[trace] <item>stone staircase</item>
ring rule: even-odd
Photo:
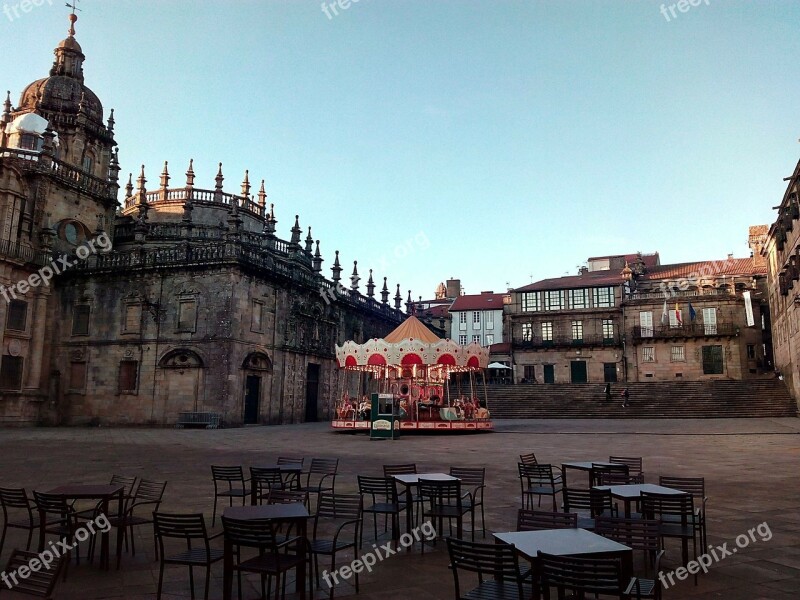
[[[797,405],[790,395],[783,381],[771,378],[742,381],[722,380],[695,382],[612,383],[612,400],[606,404],[603,383],[573,384],[488,385],[488,406],[493,418],[511,419],[520,418],[705,418],[797,417]],[[629,408],[622,409],[620,393],[627,386],[630,393]]]

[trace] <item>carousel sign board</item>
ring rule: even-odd
[[[399,424],[396,420],[395,400],[393,394],[383,394],[373,393],[371,397],[371,418],[370,439],[395,439],[399,433]]]

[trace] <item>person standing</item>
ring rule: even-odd
[[[605,388],[605,400],[607,403],[611,401],[611,383],[607,381]]]
[[[623,408],[627,408],[629,405],[629,391],[627,387],[622,391],[621,395],[623,399],[622,406]]]

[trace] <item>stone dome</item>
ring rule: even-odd
[[[103,109],[102,104],[97,96],[77,78],[64,75],[56,75],[36,80],[27,86],[22,93],[17,110],[38,110],[53,111],[78,114],[82,97],[84,111],[90,119],[99,122],[103,121]]]

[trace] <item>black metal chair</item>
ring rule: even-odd
[[[65,497],[58,495],[54,495],[33,491],[34,501],[38,512],[44,515],[44,528],[40,535],[55,535],[61,540],[66,540],[73,545],[78,524],[75,510]],[[67,576],[69,561],[72,555],[72,550],[67,550],[65,554],[66,560],[63,572],[64,580]],[[80,550],[74,545],[76,560],[77,565],[80,561]]]
[[[417,465],[414,463],[402,463],[400,464],[387,464],[383,465],[384,477],[393,477],[396,475],[418,474]],[[412,506],[408,508],[412,510],[415,523],[418,522],[418,518],[422,511],[421,499],[418,492],[418,486],[414,485],[410,489],[411,494]]]
[[[240,498],[243,506],[251,491],[247,488],[242,466],[224,466],[212,465],[211,467],[214,486],[214,506],[212,516],[212,528],[215,524],[217,508],[219,498],[229,498],[229,506],[233,506],[233,498]]]
[[[463,501],[466,506],[470,508],[472,528],[475,528],[475,510],[480,507],[482,534],[484,538],[486,533],[485,522],[484,500],[485,480],[486,468],[460,467],[451,467],[449,474],[461,480],[463,495]]]
[[[339,459],[325,459],[313,458],[311,462],[309,469],[305,474],[306,476],[305,485],[300,485],[298,489],[319,496],[323,492],[334,492],[335,486],[335,481],[338,471],[338,467]]]
[[[362,517],[372,513],[375,538],[376,542],[378,538],[377,525],[377,516],[382,515],[391,519],[392,527],[392,540],[399,540],[399,515],[407,509],[406,503],[399,499],[396,480],[392,477],[358,476],[359,493],[362,497]],[[363,532],[364,526],[362,521],[360,530],[359,549],[363,544]],[[363,502],[364,498],[369,498],[370,505]]]
[[[39,527],[38,519],[34,514],[34,508],[24,488],[0,488],[0,504],[3,514],[3,528],[0,537],[0,556],[2,553],[8,529],[20,529],[28,531],[26,550],[30,550],[33,532]]]
[[[240,520],[227,518],[223,515],[222,520],[225,542],[235,549],[236,560],[232,566],[233,571],[237,573],[239,582],[239,593],[241,598],[241,573],[254,573],[261,576],[262,586],[262,598],[267,596],[265,587],[271,587],[272,576],[276,578],[275,592],[277,597],[285,598],[285,587],[286,573],[308,561],[305,544],[295,553],[289,552],[277,544],[274,524],[268,519],[252,520]],[[241,556],[243,547],[258,550],[254,557],[243,559]]]
[[[268,498],[272,490],[285,490],[285,485],[284,478],[279,468],[275,467],[266,468],[260,467],[250,467],[250,479],[252,502],[254,504],[262,504],[262,501]]]
[[[470,507],[464,504],[460,480],[431,480],[419,479],[419,493],[421,497],[423,506],[422,513],[422,518],[430,518],[433,523],[438,522],[437,532],[442,533],[444,519],[448,520],[449,527],[452,532],[452,520],[456,519],[456,537],[460,539],[463,537],[463,516],[471,511]],[[472,527],[472,541],[474,541],[474,521]],[[424,553],[425,544],[423,539],[422,544],[422,550]]]
[[[299,467],[300,470],[296,472],[289,472],[283,473],[284,488],[289,489],[296,489],[300,487],[300,476],[305,461],[304,457],[288,457],[284,456],[277,459],[277,465],[282,466],[292,466]]]
[[[116,515],[109,516],[109,522],[113,528],[122,527],[124,537],[127,543],[129,531],[131,552],[135,557],[135,544],[134,527],[145,525],[153,523],[152,514],[159,510],[167,484],[167,482],[158,482],[145,479],[140,479],[130,503],[126,507],[121,521]],[[159,558],[159,548],[154,536],[155,557]],[[149,511],[143,515],[143,507],[148,507]],[[97,537],[92,537],[92,548]]]
[[[454,579],[456,600],[523,600],[529,596],[523,588],[524,580],[514,545],[501,543],[477,543],[448,537],[446,540],[451,567]],[[462,572],[469,573],[470,580],[477,574],[478,586],[468,591],[462,591]]]
[[[53,600],[55,588],[58,582],[60,573],[65,567],[66,561],[63,556],[46,565],[42,564],[40,569],[36,571],[30,570],[30,576],[24,579],[20,577],[13,589],[14,597],[25,596]],[[37,560],[41,563],[40,555],[32,552],[15,549],[12,553],[3,574],[18,572],[21,567],[29,568],[32,561]]]
[[[703,477],[685,477],[661,476],[659,479],[659,485],[675,489],[689,493],[693,496],[697,504],[695,510],[695,526],[700,534],[700,547],[706,548],[708,543],[706,524],[706,511],[708,498],[705,494],[705,486]]]
[[[595,594],[615,597],[621,600],[627,600],[626,590],[630,581],[623,581],[621,559],[572,557],[551,555],[540,551],[537,556],[537,564],[541,589],[544,600],[551,600],[551,588],[557,588],[559,599],[564,598],[564,593],[568,591],[574,594],[579,598],[583,598],[588,594]]]
[[[538,500],[537,506],[541,506],[541,496],[552,496],[552,500],[553,512],[557,511],[556,495],[561,492],[562,486],[559,480],[557,481],[553,471],[553,466],[549,464],[541,464],[527,465],[523,463],[518,463],[519,475],[523,508],[532,508],[533,504],[532,500],[533,496],[537,496]]]
[[[574,513],[541,511],[526,509],[518,509],[517,531],[534,531],[550,529],[578,528],[578,515]]]
[[[642,457],[609,456],[609,462],[614,463],[627,465],[629,478],[631,484],[641,484],[645,483],[643,469],[643,461]]]
[[[193,571],[194,567],[205,567],[206,571],[204,594],[204,599],[208,600],[210,583],[211,568],[212,564],[222,559],[224,555],[223,550],[210,547],[210,541],[221,536],[222,532],[212,536],[208,534],[203,514],[168,514],[154,512],[153,517],[154,533],[158,544],[160,560],[157,593],[157,600],[161,599],[165,566],[169,564],[188,566],[190,582],[191,598],[195,599],[195,591]],[[184,540],[186,544],[185,550],[176,554],[167,555],[164,542],[168,539]],[[193,542],[197,542],[201,545],[193,547]]]
[[[313,536],[309,543],[309,551],[317,585],[319,585],[319,556],[331,556],[330,573],[336,572],[336,555],[340,552],[352,547],[354,555],[358,555],[358,549],[361,536],[362,508],[362,496],[358,494],[336,494],[328,492],[323,492],[319,494],[318,506],[314,520]],[[326,522],[335,526],[335,534],[331,537],[322,537],[320,524]],[[359,583],[358,572],[354,570],[355,590],[359,592]],[[330,584],[329,597],[334,598],[334,586]],[[349,527],[353,527],[352,538],[348,533]]]
[[[628,464],[593,464],[590,472],[590,486],[617,485],[626,485],[632,483],[630,477]]]
[[[532,453],[522,454],[519,457],[521,463],[528,465],[534,465],[538,464],[537,457],[536,459],[535,453],[531,452]]]
[[[665,494],[642,492],[640,502],[642,516],[646,519],[656,520],[660,522],[660,536],[663,543],[666,538],[676,538],[681,540],[682,552],[682,564],[686,565],[689,561],[688,552],[688,543],[691,538],[693,546],[694,559],[697,560],[697,547],[698,529],[695,524],[695,512],[692,494]],[[697,573],[694,574],[695,586],[697,583]]]
[[[617,516],[617,510],[609,490],[568,488],[562,489],[563,497],[563,509],[565,513],[578,513],[578,527],[589,530],[594,530],[596,517],[602,515]]]
[[[602,536],[628,546],[634,550],[642,550],[645,555],[645,569],[654,564],[661,548],[660,529],[660,521],[636,518],[627,518],[605,515],[598,515],[595,521],[595,533]]]

